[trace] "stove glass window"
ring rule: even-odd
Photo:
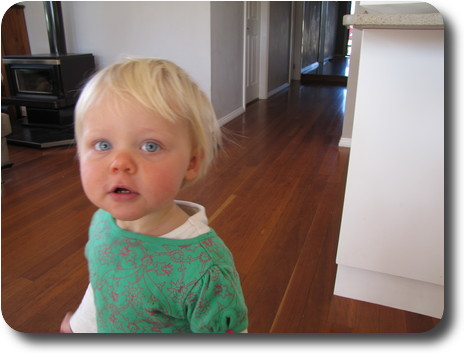
[[[37,69],[31,68],[29,69],[23,68],[19,69],[15,69],[16,82],[17,88],[18,93],[48,94],[53,94],[54,90],[53,70],[49,69]]]

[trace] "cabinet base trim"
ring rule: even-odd
[[[351,267],[339,264],[338,266],[334,292],[335,295],[377,304],[417,313],[441,319],[443,315],[444,305],[444,286],[434,284],[372,271]]]

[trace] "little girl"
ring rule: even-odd
[[[212,229],[208,226],[204,208],[199,204],[174,200],[180,189],[203,176],[212,161],[221,142],[221,135],[211,103],[205,95],[183,70],[169,61],[154,59],[131,59],[106,68],[94,76],[84,89],[77,104],[75,114],[75,128],[82,184],[86,195],[99,209],[93,216],[85,252],[89,267],[90,283],[81,304],[75,313],[66,314],[61,326],[61,332],[144,332],[148,333],[223,332],[245,332],[248,324],[247,312],[238,275],[230,251]]]

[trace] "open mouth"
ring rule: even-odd
[[[126,187],[122,186],[117,186],[112,189],[110,193],[111,197],[116,201],[128,201],[136,199],[139,195],[137,192]]]
[[[118,187],[114,189],[113,192],[119,194],[128,194],[132,193],[132,191],[128,189],[124,188],[123,188]]]
[[[125,195],[134,194],[134,195],[138,194],[137,192],[123,185],[119,186],[117,186],[113,188],[110,192],[110,193],[120,195]]]

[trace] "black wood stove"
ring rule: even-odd
[[[51,55],[17,56],[6,56],[3,61],[6,69],[10,86],[11,97],[3,99],[2,103],[26,107],[29,124],[52,124],[65,125],[73,122],[73,110],[78,98],[80,90],[85,80],[94,70],[94,59],[92,54],[61,54]]]
[[[51,53],[36,55],[4,56],[3,61],[7,73],[11,96],[2,98],[2,105],[15,105],[21,107],[27,117],[22,125],[60,129],[66,128],[73,124],[73,111],[82,87],[90,75],[95,72],[94,56],[90,54],[73,54],[67,53],[60,1],[45,1],[44,5],[50,49]]]

